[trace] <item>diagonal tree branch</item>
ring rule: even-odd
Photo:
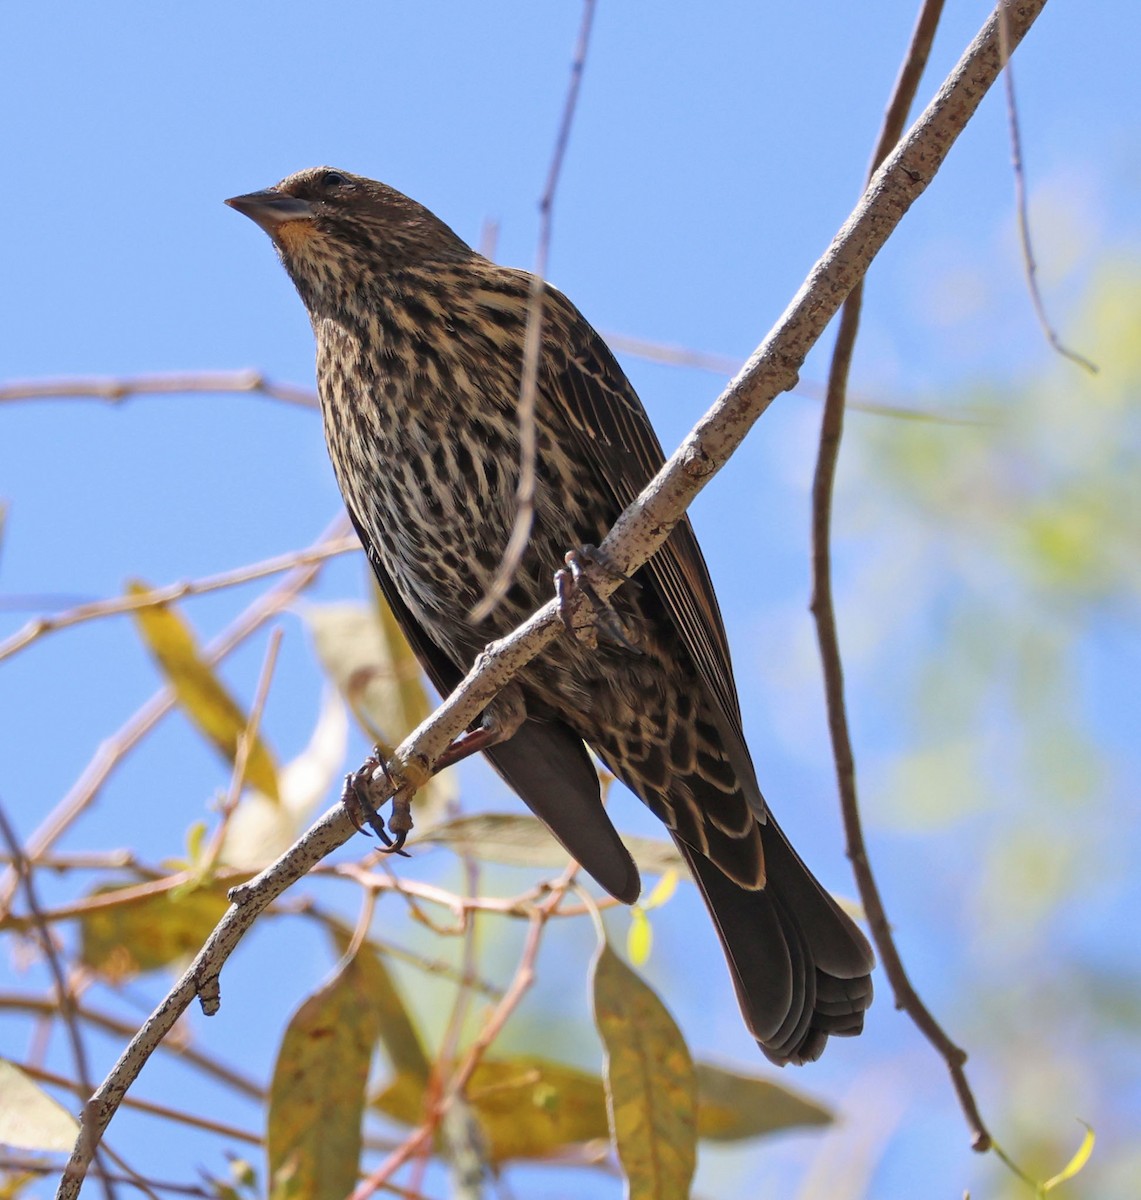
[[[773,399],[793,385],[806,355],[915,200],[928,186],[1001,69],[998,16],[1006,18],[1007,47],[1013,51],[1044,7],[1047,0],[1006,0],[990,17],[927,109],[871,180],[863,197],[775,326],[743,369],[602,543],[607,559],[626,575],[638,569],[662,543],[700,489],[720,469]],[[78,1193],[91,1154],[122,1097],[159,1041],[198,993],[207,1013],[218,1009],[218,974],[223,962],[262,909],[322,858],[349,839],[356,830],[342,805],[328,811],[289,851],[248,885],[232,892],[234,902],[194,962],[134,1038],[86,1108],[88,1123],[65,1171],[57,1196],[69,1200]],[[414,785],[429,777],[432,763],[519,670],[560,633],[557,603],[552,600],[509,636],[488,646],[461,685],[397,750],[388,770]],[[392,790],[382,782],[374,784],[372,800],[381,802]],[[619,581],[602,580],[597,591],[608,596]]]

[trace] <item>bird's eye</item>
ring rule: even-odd
[[[331,190],[346,185],[348,181],[347,177],[339,171],[328,170],[321,173],[320,184],[323,190]]]

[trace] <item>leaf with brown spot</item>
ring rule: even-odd
[[[165,892],[91,909],[79,918],[81,938],[80,961],[106,979],[116,982],[139,973],[160,969],[179,962],[197,953],[230,905],[224,889],[217,884],[190,889]],[[98,888],[89,895],[93,897],[111,898],[120,889],[137,887],[136,883]]]
[[[210,666],[201,656],[192,629],[172,606],[163,604],[137,609],[133,615],[143,641],[173,689],[179,704],[197,728],[233,766],[241,739],[249,720]],[[274,801],[278,799],[277,766],[264,740],[258,734],[249,750],[245,768],[245,782]],[[130,581],[127,591],[131,595],[145,595],[153,589],[139,581]]]
[[[696,1163],[697,1117],[697,1088],[693,1061],[678,1027],[656,994],[604,942],[593,964],[593,1000],[595,1020],[607,1051],[604,1071],[612,1136],[626,1180],[628,1200],[687,1200]]]
[[[270,1090],[267,1130],[267,1158],[273,1196],[309,1200],[343,1200],[356,1186],[361,1150],[366,1087],[373,1048],[380,1033],[380,1020],[370,992],[370,969],[354,958],[342,964],[332,979],[302,1003],[289,1022],[279,1050]]]

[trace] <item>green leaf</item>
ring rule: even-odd
[[[628,1200],[684,1200],[688,1197],[696,1162],[697,1098],[695,1071],[687,1046],[674,1021],[654,992],[604,942],[593,964],[593,997],[595,1020],[606,1048],[605,1077],[612,1134],[626,1180]]]
[[[483,813],[459,818],[433,826],[419,833],[419,843],[435,842],[486,861],[509,865],[561,869],[570,860],[567,852],[554,838],[543,823],[529,814]],[[623,840],[641,871],[653,875],[663,875],[673,870],[683,877],[689,877],[683,861],[672,844],[659,839],[624,835]]]
[[[180,961],[197,952],[230,905],[224,889],[215,884],[194,889],[163,892],[113,905],[91,909],[80,917],[81,946],[80,955],[83,963],[110,981],[116,982],[142,972],[160,969]],[[139,886],[132,883],[98,888],[90,896],[112,897],[116,891]]]
[[[78,1123],[69,1112],[12,1062],[0,1058],[0,1144],[26,1150],[41,1151],[71,1151],[79,1132]]]
[[[173,608],[167,605],[154,605],[135,610],[133,615],[143,641],[172,687],[180,705],[200,732],[234,765],[240,739],[248,726],[248,719],[211,667],[200,655],[192,629]],[[278,797],[277,767],[267,745],[258,734],[250,748],[246,761],[245,783],[276,801]],[[153,589],[141,582],[133,581],[128,584],[128,595],[145,595]]]
[[[280,1047],[271,1085],[267,1126],[267,1157],[273,1195],[281,1200],[343,1200],[356,1186],[361,1150],[365,1094],[372,1051],[380,1033],[379,1017],[368,988],[373,979],[372,971],[355,958],[344,963],[331,980],[307,999],[290,1019]]]
[[[789,1128],[828,1125],[833,1119],[832,1113],[809,1098],[789,1088],[759,1077],[738,1073],[700,1061],[696,1066],[698,1097],[698,1133],[703,1138],[721,1141],[742,1140]]]

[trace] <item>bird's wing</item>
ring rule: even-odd
[[[557,389],[585,460],[597,464],[597,480],[610,491],[618,512],[628,507],[665,462],[664,453],[645,410],[608,347],[567,299],[554,288],[547,288],[547,303],[564,314],[545,346],[546,386]],[[708,570],[688,518],[683,518],[638,578],[652,586],[683,641],[714,704],[725,750],[745,788],[758,819],[764,820],[764,805],[741,727],[741,716],[726,634]],[[573,331],[568,349],[567,331]]]
[[[509,739],[484,751],[495,769],[551,831],[570,854],[601,886],[624,903],[634,903],[640,892],[640,879],[636,865],[614,828],[602,804],[597,772],[581,739],[559,720],[530,715],[519,730]],[[437,691],[444,697],[451,693],[466,673],[432,639],[401,598],[363,526],[350,509],[349,516],[364,547],[382,593],[415,654]]]

